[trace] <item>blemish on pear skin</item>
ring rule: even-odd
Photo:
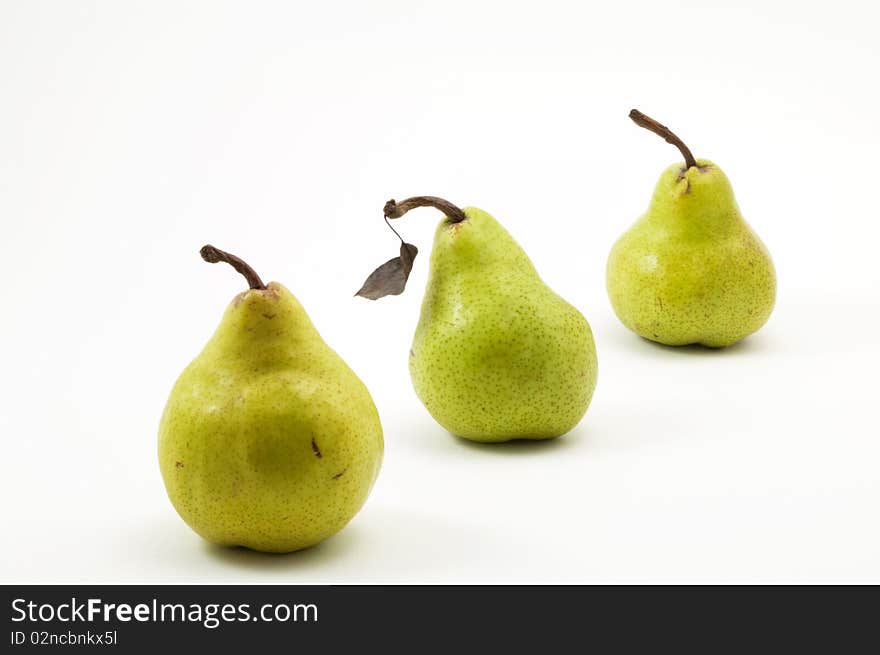
[[[261,315],[265,318],[270,320],[275,318],[277,314],[275,313],[264,313]]]
[[[347,467],[340,472],[332,476],[332,480],[336,480],[342,477],[347,471]]]
[[[318,446],[314,437],[311,440],[311,447],[313,452],[318,459],[322,458],[322,454]]]
[[[184,464],[180,461],[176,461],[175,464],[175,468],[183,468],[184,466]]]

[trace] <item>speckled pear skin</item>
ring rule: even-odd
[[[659,179],[648,210],[613,246],[607,264],[607,290],[615,312],[624,325],[644,338],[672,346],[695,344],[716,348],[732,345],[758,330],[768,319],[775,304],[776,276],[769,252],[741,215],[729,181],[720,168],[710,161],[699,159],[696,166],[685,170],[683,163],[670,166]]]
[[[465,208],[466,220],[455,224],[446,219],[437,227],[430,263],[429,278],[408,364],[416,393],[435,420],[454,435],[481,442],[500,442],[516,439],[549,439],[570,431],[586,413],[596,384],[597,358],[591,329],[583,315],[544,284],[525,252],[493,217],[477,208]]]
[[[383,435],[377,411],[367,388],[335,352],[325,344],[297,299],[280,284],[270,283],[265,290],[248,289],[233,300],[211,340],[177,380],[161,418],[158,447],[160,467],[170,500],[184,521],[204,539],[218,544],[271,552],[290,552],[316,544],[341,530],[362,507],[378,474],[383,454]]]

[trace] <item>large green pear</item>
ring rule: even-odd
[[[644,338],[668,345],[700,344],[710,347],[729,346],[758,330],[768,319],[775,304],[776,278],[773,264],[766,248],[744,219],[737,205],[729,180],[717,165],[705,159],[694,159],[687,147],[663,125],[634,110],[630,118],[679,147],[685,156],[685,164],[675,164],[665,170],[658,181],[648,210],[613,246],[607,264],[607,291],[616,314],[627,327]]]
[[[299,302],[283,285],[273,282],[264,286],[251,268],[233,256],[206,245],[201,254],[209,261],[228,261],[247,276],[252,288],[235,297],[210,341],[176,381],[161,419],[158,446],[160,467],[170,500],[184,521],[197,533],[213,543],[271,552],[287,552],[309,547],[336,533],[350,521],[364,503],[377,476],[383,455],[383,436],[377,410],[366,387],[339,356],[324,342]]]
[[[596,382],[597,370],[596,351],[590,326],[580,312],[549,288],[541,279],[528,256],[506,230],[490,215],[476,208],[459,209],[445,200],[424,196],[386,205],[386,217],[397,219],[413,207],[431,205],[447,213],[436,229],[427,285],[408,363],[415,392],[436,421],[453,434],[479,442],[500,442],[515,439],[545,439],[560,436],[576,426],[588,408]],[[395,285],[393,293],[403,289]]]

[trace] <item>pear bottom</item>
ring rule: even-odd
[[[586,321],[572,308],[554,330],[534,326],[531,332],[509,334],[498,341],[474,335],[469,339],[430,340],[414,345],[410,360],[410,374],[417,395],[433,418],[452,434],[475,442],[497,443],[515,440],[548,440],[567,434],[578,424],[588,409],[596,383],[597,371],[596,351],[590,328]]]
[[[626,233],[612,249],[607,268],[607,289],[614,311],[624,325],[643,338],[669,346],[700,345],[715,349],[731,346],[756,331],[766,323],[775,303],[776,281],[772,263],[763,246],[750,231],[744,230],[721,242],[719,247],[710,250],[685,243],[647,243],[642,234]]]
[[[352,399],[351,405],[362,405],[358,422],[352,422],[347,412],[335,412],[334,399],[313,399],[300,415],[284,410],[284,389],[263,389],[279,399],[277,405],[266,407],[262,402],[240,398],[238,413],[249,416],[248,403],[261,421],[244,418],[225,425],[202,412],[184,412],[179,408],[164,422],[160,452],[160,466],[171,502],[185,522],[204,539],[223,546],[240,546],[263,552],[283,553],[308,548],[340,531],[362,507],[375,480],[382,457],[382,431],[370,399]],[[284,382],[266,382],[267,387],[280,387]]]
[[[339,388],[329,399],[313,395],[296,411],[291,411],[285,397],[286,380],[266,380],[261,391],[278,400],[269,406],[245,393],[237,400],[239,419],[227,422],[215,418],[210,411],[187,411],[179,406],[165,415],[160,446],[160,466],[170,500],[184,521],[205,540],[224,546],[240,546],[263,552],[282,553],[296,551],[315,545],[340,531],[362,507],[377,476],[382,457],[382,432],[377,413],[366,393],[353,396]],[[298,380],[300,399],[303,389],[310,381]]]

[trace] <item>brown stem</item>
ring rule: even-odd
[[[245,262],[241,259],[229,253],[219,249],[211,245],[205,245],[200,250],[200,254],[203,259],[210,263],[224,262],[229,264],[238,272],[245,277],[251,289],[265,290],[266,287],[257,273]]]
[[[386,218],[396,219],[401,217],[409,211],[415,208],[429,206],[437,209],[443,212],[447,217],[451,223],[459,223],[467,219],[464,213],[461,209],[449,202],[440,198],[431,196],[417,196],[398,202],[392,199],[387,202],[384,207],[384,214]]]
[[[632,109],[629,116],[636,124],[662,137],[666,142],[676,146],[684,157],[686,166],[688,169],[697,165],[695,159],[690,150],[679,137],[672,132],[669,128],[635,109]]]

